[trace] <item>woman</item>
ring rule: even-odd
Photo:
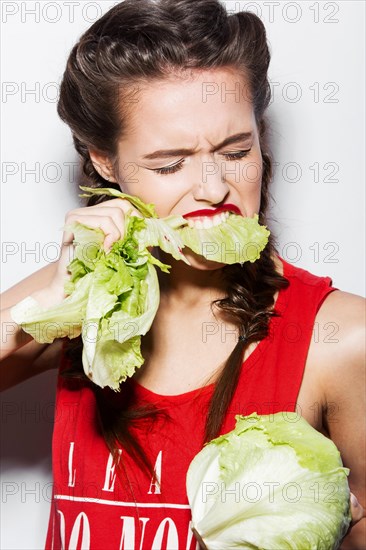
[[[55,486],[46,548],[72,547],[80,539],[83,548],[194,548],[196,544],[189,526],[190,513],[184,490],[186,467],[205,442],[232,429],[235,414],[267,413],[295,409],[312,425],[333,439],[350,471],[350,487],[363,505],[363,457],[358,453],[364,437],[361,379],[362,373],[361,324],[364,300],[332,288],[330,279],[315,277],[280,260],[271,238],[260,259],[249,265],[213,263],[188,250],[186,254],[191,266],[161,255],[161,259],[172,266],[170,275],[160,275],[161,303],[152,328],[143,340],[144,365],[116,394],[93,386],[80,376],[80,349],[67,342],[65,355],[58,341],[48,347],[48,361],[61,362],[53,451]],[[76,149],[82,157],[85,174],[95,186],[116,188],[155,204],[159,217],[189,214],[195,225],[212,223],[217,208],[252,217],[256,212],[264,224],[272,165],[266,142],[265,110],[271,100],[267,74],[269,55],[264,28],[259,19],[248,11],[228,16],[220,3],[211,0],[150,2],[126,0],[108,12],[84,34],[71,52],[62,83],[58,112],[71,129]],[[68,213],[65,222],[78,221],[105,231],[105,249],[124,235],[124,214],[131,204],[104,196]],[[73,235],[65,231],[60,260],[26,283],[28,292],[46,307],[62,301]],[[324,343],[315,344],[310,335],[315,322],[323,325],[331,320],[340,326],[337,354]],[[44,350],[19,331],[7,343],[3,361],[22,346],[29,345],[29,362]],[[365,527],[363,519],[350,532],[341,548],[362,548]],[[4,320],[17,300],[18,285],[8,294]],[[299,330],[300,338],[292,339],[286,330],[294,324]],[[364,514],[361,505],[353,507],[353,519],[358,521]]]

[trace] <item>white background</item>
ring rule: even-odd
[[[289,262],[319,275],[331,275],[335,287],[364,296],[365,264],[364,182],[365,118],[364,106],[365,66],[365,5],[364,1],[318,2],[233,2],[225,3],[230,10],[251,9],[261,16],[266,26],[272,53],[270,76],[275,97],[269,109],[271,124],[271,147],[278,164],[272,190],[274,201],[270,227],[277,235],[279,253]],[[69,130],[57,117],[56,106],[57,90],[69,51],[80,34],[100,15],[117,2],[29,2],[2,2],[2,176],[1,200],[2,232],[2,291],[55,259],[62,232],[65,213],[78,205],[77,174],[73,175],[72,168],[77,162]],[[2,436],[1,549],[42,549],[44,545],[50,504],[52,411],[55,392],[55,373],[49,372],[3,393],[1,408]]]

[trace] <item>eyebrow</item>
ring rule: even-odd
[[[174,149],[158,150],[152,153],[143,156],[142,158],[150,160],[159,158],[167,158],[185,155],[190,155],[194,153],[194,150],[185,148],[177,148],[179,149]],[[223,147],[247,140],[253,137],[253,132],[242,132],[233,135],[226,138],[220,143],[212,148],[211,152],[215,152]]]

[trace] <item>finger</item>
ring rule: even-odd
[[[92,216],[97,215],[109,217],[112,217],[117,227],[121,226],[124,229],[124,217],[127,212],[134,216],[143,217],[141,213],[134,208],[128,200],[116,198],[96,205],[86,207],[76,208],[68,212],[65,217],[65,226],[71,215],[79,217],[88,215]],[[72,232],[65,232],[64,236],[67,243],[72,242]],[[87,225],[86,221],[82,222]]]
[[[79,222],[89,227],[102,229],[105,235],[105,239],[103,244],[105,252],[108,252],[115,241],[122,239],[125,232],[125,215],[128,211],[132,216],[143,217],[127,200],[116,198],[93,206],[74,209],[66,214],[63,238],[63,244],[68,245],[73,244],[74,236],[72,231],[68,230],[67,226],[73,222]],[[99,216],[100,220],[96,221]]]
[[[351,525],[354,525],[363,518],[366,517],[366,511],[363,507],[359,502],[356,496],[352,493],[350,493],[351,515],[352,516]]]
[[[88,225],[86,218],[92,217],[93,219],[98,217],[103,218],[110,218],[114,221],[116,226],[121,226],[123,230],[124,225],[125,213],[122,209],[114,207],[115,208],[108,208],[104,207],[97,209],[94,207],[88,207],[80,209],[74,209],[68,212],[65,217],[65,225],[71,221],[79,221],[84,224]]]
[[[72,212],[67,218],[66,224],[70,224],[74,222],[78,222],[94,229],[101,229],[105,235],[104,244],[107,240],[107,245],[108,247],[116,241],[121,239],[124,233],[124,218],[122,212],[114,212],[113,217],[115,218],[97,215],[78,215]],[[72,243],[72,234],[66,231],[63,238],[63,243],[65,244]]]
[[[126,213],[130,210],[134,216],[143,217],[141,213],[128,201],[125,199],[116,198],[116,199],[109,200],[86,208],[90,209],[90,210],[94,209],[98,211],[105,209],[111,209],[116,208]],[[82,211],[85,207],[81,209],[75,209],[81,211]]]

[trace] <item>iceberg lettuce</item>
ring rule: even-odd
[[[93,188],[79,186],[86,193],[80,196],[107,195],[127,200],[143,217],[133,215],[132,207],[125,215],[125,233],[123,238],[113,243],[108,253],[103,248],[105,235],[101,229],[88,227],[80,223],[75,222],[64,228],[74,234],[74,257],[67,267],[70,277],[64,286],[66,298],[58,305],[44,309],[30,296],[15,305],[10,312],[13,319],[39,343],[52,343],[55,338],[74,338],[81,335],[83,343],[82,359],[84,371],[92,381],[102,387],[108,386],[114,389],[144,363],[140,348],[141,338],[150,328],[159,306],[160,294],[156,267],[169,274],[170,266],[163,263],[150,252],[150,247],[158,247],[176,259],[190,264],[183,252],[185,245],[208,259],[230,264],[238,262],[255,261],[267,243],[269,231],[258,223],[258,215],[252,219],[230,214],[226,222],[206,230],[199,230],[187,227],[187,221],[181,216],[172,215],[159,220],[153,204],[146,204],[138,198],[110,188]]]
[[[349,505],[348,469],[343,467],[338,449],[332,441],[317,431],[304,419],[295,413],[285,412],[260,416],[255,413],[245,417],[237,415],[234,430],[211,441],[194,457],[188,469],[186,481],[188,499],[192,510],[192,527],[202,545],[209,550],[223,550],[235,548],[255,550],[336,550],[347,531],[351,520]]]
[[[73,232],[75,239],[75,256],[68,268],[71,275],[65,286],[65,293],[69,294],[62,303],[45,310],[30,296],[12,308],[11,313],[13,319],[38,342],[51,343],[57,338],[82,336],[83,344],[82,362],[85,374],[94,382],[102,387],[108,386],[117,391],[121,382],[143,364],[140,348],[141,336],[149,330],[158,308],[160,299],[159,285],[155,265],[166,271],[170,270],[169,266],[160,262],[147,250],[148,239],[139,236],[145,228],[145,219],[126,215],[126,232],[124,238],[114,243],[107,254],[103,249],[104,234],[98,229],[94,230],[79,223],[70,224],[68,229]],[[169,247],[171,253],[177,255],[178,247],[174,241]]]

